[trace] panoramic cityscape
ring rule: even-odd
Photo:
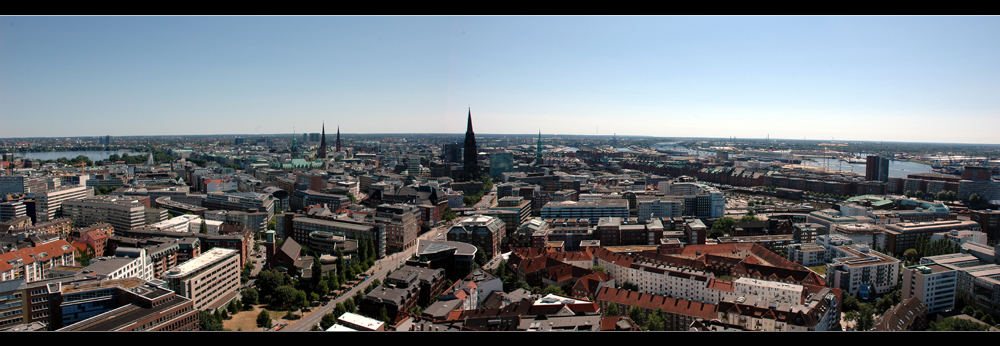
[[[993,95],[1000,89],[1000,17],[685,17],[679,16],[603,17],[0,17],[0,212],[0,331],[466,332],[471,331],[768,331],[997,331],[1000,327],[1000,104]]]

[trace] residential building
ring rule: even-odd
[[[872,298],[892,291],[897,285],[900,272],[900,261],[890,256],[871,250],[868,246],[859,244],[834,247],[835,254],[826,268],[826,278],[830,287],[836,287],[852,295],[858,295],[865,299]]]
[[[544,219],[559,219],[572,218],[570,219],[584,218],[589,219],[591,224],[596,224],[601,217],[620,217],[625,218],[629,217],[628,201],[624,199],[604,199],[585,202],[566,201],[560,202],[551,202],[544,204],[541,210],[541,217]]]
[[[146,225],[145,207],[137,200],[121,196],[101,195],[76,200],[64,201],[63,206],[63,214],[73,220],[77,227],[90,225],[101,222],[109,223],[117,230],[130,230]]]
[[[154,279],[154,269],[143,249],[123,247],[117,247],[116,253],[123,253],[122,257],[110,257],[108,256],[95,258],[91,260],[89,265],[83,268],[81,272],[86,275],[95,277],[105,280],[112,280],[128,278],[136,278],[148,281]],[[125,257],[126,253],[134,257]]]
[[[39,223],[52,220],[63,216],[63,211],[62,207],[64,202],[78,200],[94,196],[93,189],[85,186],[78,186],[70,185],[35,194],[35,215],[34,222]]]
[[[269,218],[267,212],[250,212],[234,210],[211,210],[204,213],[205,220],[222,222],[223,223],[243,226],[248,228],[255,233],[261,233],[267,230]]]
[[[650,219],[676,217],[681,217],[683,212],[683,203],[681,200],[659,199],[641,199],[636,201],[637,215],[640,221],[645,221]]]
[[[20,201],[12,201],[0,203],[0,222],[4,222],[12,220],[16,218],[25,216],[27,215],[26,208],[25,204]]]
[[[660,295],[650,294],[611,287],[602,287],[596,296],[596,302],[600,304],[602,311],[606,311],[611,304],[617,305],[618,311],[628,311],[633,307],[638,307],[649,313],[659,310],[665,313],[664,329],[668,331],[682,331],[687,330],[688,326],[697,319],[713,320],[718,318],[717,308],[715,304],[706,303],[676,298]]]
[[[286,213],[277,221],[286,236],[292,237],[301,244],[309,244],[309,235],[313,232],[324,232],[358,241],[373,240],[376,246],[378,259],[384,257],[386,253],[386,239],[385,229],[371,224],[346,220],[310,217],[298,214],[292,214]],[[291,234],[287,233],[289,224],[291,229]]]
[[[352,330],[361,331],[385,331],[385,322],[366,317],[361,315],[349,312],[346,312],[337,318],[338,324],[346,327]],[[335,330],[333,326],[327,331]]]
[[[61,301],[62,319],[58,325],[62,327],[57,331],[195,331],[199,329],[198,309],[194,308],[192,301],[164,288],[137,279],[123,279],[125,280],[102,281],[84,285],[64,286],[61,293]],[[86,310],[95,306],[98,310]]]
[[[881,157],[876,155],[870,155],[866,157],[866,170],[865,181],[874,181],[889,182],[889,159],[885,157]]]
[[[416,207],[409,204],[384,204],[380,205],[376,208],[375,219],[375,225],[385,230],[386,244],[386,253],[392,253],[400,252],[416,245],[417,236],[420,230],[419,222],[420,218],[420,210]]]
[[[917,265],[906,267],[903,272],[902,299],[916,298],[925,306],[927,313],[937,313],[951,310],[955,307],[958,271],[938,264],[928,264],[926,265]]]
[[[827,249],[815,243],[802,243],[798,244],[790,244],[787,249],[789,258],[789,260],[809,267],[827,264]]]
[[[456,279],[464,277],[471,272],[475,265],[475,254],[477,250],[476,246],[464,242],[450,241],[418,240],[416,254],[415,252],[416,259],[407,261],[407,265],[413,265],[436,269],[445,269],[448,279]]]
[[[809,292],[800,304],[775,304],[769,297],[751,296],[728,297],[717,304],[718,320],[723,323],[738,326],[745,330],[770,331],[827,331],[836,330],[840,325],[841,300],[839,292],[834,288],[822,288],[814,292]]]
[[[209,209],[220,209],[250,212],[265,212],[268,219],[274,215],[274,197],[269,194],[250,192],[230,192],[226,193],[220,192],[213,192],[207,194],[202,206]]]
[[[231,249],[213,248],[197,257],[183,263],[167,272],[165,279],[168,283],[168,287],[179,295],[189,298],[193,301],[194,308],[198,310],[213,309],[223,306],[237,295],[240,284],[240,278],[241,272],[239,252]]]
[[[918,237],[923,236],[929,237],[935,233],[945,232],[953,230],[967,230],[978,231],[981,229],[979,223],[973,221],[963,220],[946,220],[942,221],[914,222],[908,222],[892,224],[885,226],[885,250],[890,253],[900,255],[906,250],[914,247]]]
[[[923,331],[927,326],[927,319],[925,315],[929,312],[927,308],[920,300],[914,297],[905,298],[898,304],[884,313],[876,319],[872,331]]]
[[[970,210],[969,215],[972,221],[979,223],[983,232],[987,233],[988,240],[989,239],[995,240],[1000,239],[1000,210]]]
[[[75,266],[74,249],[66,240],[56,240],[45,243],[0,254],[0,281],[23,279],[28,283],[44,279],[44,274],[47,270],[57,266]]]
[[[500,246],[505,234],[505,224],[499,219],[494,217],[484,216],[475,216],[473,217],[465,217],[457,221],[447,233],[447,240],[468,243],[480,247],[485,253],[486,259],[491,259],[500,254]]]

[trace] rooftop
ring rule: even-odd
[[[345,323],[354,325],[365,328],[369,330],[376,330],[383,326],[384,322],[370,318],[358,314],[347,312],[338,317],[338,321]]]
[[[215,247],[203,253],[199,256],[191,259],[170,270],[166,275],[167,278],[183,277],[195,272],[205,267],[220,261],[230,256],[238,256],[238,250]]]

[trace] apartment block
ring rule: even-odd
[[[227,303],[236,296],[240,285],[240,256],[238,251],[230,249],[214,248],[192,259],[181,264],[167,272],[164,277],[169,288],[178,294],[192,300],[195,310],[203,310],[217,308]]]

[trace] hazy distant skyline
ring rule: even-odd
[[[463,133],[467,106],[471,106],[476,133],[509,134],[551,133],[683,137],[718,137],[973,143],[1000,143],[1000,17],[990,16],[341,16],[41,17],[0,17],[0,137],[51,137],[261,133],[318,132],[324,120],[331,135],[339,124],[344,133]]]

